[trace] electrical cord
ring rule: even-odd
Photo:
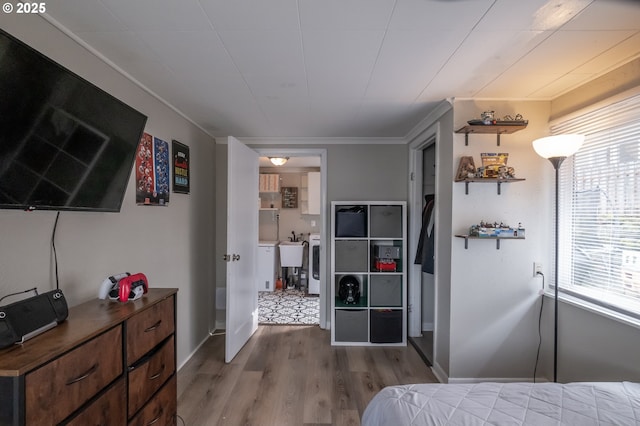
[[[537,271],[537,275],[541,275],[542,277],[541,301],[538,322],[538,328],[539,340],[536,357],[533,375],[533,383],[536,383],[536,377],[539,358],[542,340],[541,326],[541,322],[544,303],[545,278],[543,273]]]
[[[51,238],[51,244],[54,256],[55,275],[56,283],[56,290],[59,290],[59,279],[58,266],[57,253],[55,243],[55,238],[57,226],[60,214],[58,210],[55,220]],[[12,296],[33,291],[35,292],[35,295],[38,295],[37,287],[33,287],[35,288],[22,291],[9,294],[4,296],[0,298],[0,302],[6,298]]]
[[[56,290],[59,290],[59,281],[58,266],[57,253],[55,243],[55,238],[57,226],[60,214],[59,210],[56,215],[56,218],[54,224],[51,240],[51,245],[53,250],[54,258],[55,273],[56,285]]]

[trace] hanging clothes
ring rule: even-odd
[[[435,194],[425,195],[425,203],[422,214],[422,223],[414,264],[422,264],[422,272],[433,274],[434,272],[434,259],[435,255],[434,244],[435,240],[434,219],[434,208]]]

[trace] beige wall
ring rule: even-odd
[[[0,27],[148,116],[146,131],[166,141],[178,140],[190,146],[192,180],[190,195],[172,193],[168,207],[145,207],[136,205],[132,174],[120,213],[61,212],[56,237],[60,286],[71,306],[97,297],[98,287],[107,276],[125,271],[146,273],[151,287],[179,287],[178,297],[177,330],[178,365],[182,364],[207,336],[212,313],[214,272],[212,259],[214,238],[213,184],[214,140],[208,135],[118,73],[38,16],[23,16],[18,19],[13,15],[0,14]],[[50,240],[56,213],[51,211],[24,212],[0,209],[0,295],[37,286],[41,292],[56,287]]]

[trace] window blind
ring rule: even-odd
[[[615,310],[640,316],[640,96],[635,96],[552,126],[552,134],[577,133],[585,135],[585,143],[577,153],[564,162],[560,170],[559,191],[559,262],[558,267],[559,289]]]

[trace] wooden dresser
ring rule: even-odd
[[[115,425],[174,425],[176,421],[177,401],[176,372],[176,347],[175,334],[177,289],[153,288],[139,300],[124,303],[98,299],[70,308],[67,320],[56,327],[22,344],[0,350],[0,425]]]

